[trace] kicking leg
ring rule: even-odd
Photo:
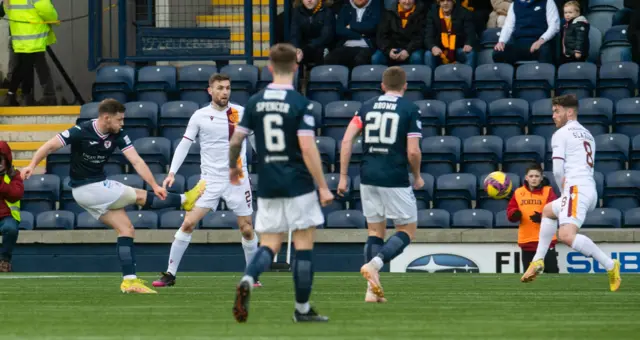
[[[143,208],[143,210],[172,208],[181,209],[188,211],[192,210],[196,202],[204,192],[206,188],[206,181],[201,180],[190,190],[183,194],[167,193],[166,199],[162,200],[156,196],[153,192],[139,189],[135,189],[136,198],[135,203]]]
[[[328,321],[328,317],[320,315],[313,309],[309,303],[309,299],[311,294],[314,274],[313,259],[313,253],[315,226],[307,229],[295,230],[293,233],[293,240],[296,251],[292,266],[294,284],[295,288],[295,310],[293,318],[293,322],[324,322]]]
[[[531,282],[540,274],[544,272],[544,259],[548,251],[554,235],[556,234],[558,221],[556,213],[553,211],[560,211],[560,207],[561,197],[550,203],[547,203],[543,209],[541,224],[540,223],[539,239],[537,249],[532,261],[521,278],[521,282]]]

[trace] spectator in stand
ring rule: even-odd
[[[375,48],[376,30],[380,22],[382,10],[382,4],[381,0],[351,0],[344,5],[337,17],[336,28],[336,39],[338,42],[335,49],[329,52],[325,59],[325,64],[334,65],[344,65],[350,68],[360,65],[369,64]]]
[[[543,177],[542,168],[538,165],[533,165],[527,169],[524,184],[513,193],[507,208],[507,217],[510,222],[519,222],[518,237],[518,244],[522,251],[522,263],[525,270],[527,269],[535,254],[538,246],[542,210],[547,203],[551,202],[557,198],[547,179]],[[545,273],[558,273],[557,253],[554,249],[558,239],[554,236],[551,243],[550,248],[544,260],[545,266]]]
[[[438,0],[439,7],[429,13],[427,20],[425,39],[426,52],[425,53],[425,64],[433,69],[441,64],[460,63],[475,67],[475,60],[476,54],[473,50],[476,43],[476,34],[471,14],[468,10],[461,6],[457,6],[455,0]]]
[[[568,1],[564,7],[564,18],[565,20],[562,45],[563,43],[562,63],[573,62],[583,62],[587,60],[590,46],[589,37],[590,24],[585,17],[580,14],[580,4],[576,1]]]
[[[323,0],[296,0],[294,6],[292,17],[291,30],[291,43],[297,48],[297,60],[299,64],[306,65],[311,67],[323,63],[325,49],[328,49],[335,33],[335,17],[328,2]]]
[[[628,4],[633,6],[630,21],[628,27],[628,39],[632,47],[632,60],[637,63],[640,63],[640,8],[639,4],[636,3],[632,4]]]
[[[14,168],[12,164],[12,154],[8,143],[4,141],[0,141],[0,234],[2,234],[2,247],[0,251],[0,272],[12,272],[11,264],[13,249],[17,242],[19,230],[20,216],[20,202],[24,193],[24,185],[19,171]]]
[[[489,17],[488,23],[487,24],[487,28],[502,28],[506,19],[509,8],[512,4],[512,0],[491,0],[492,6],[493,6],[493,10]]]
[[[372,64],[388,65],[407,64],[423,64],[424,44],[423,32],[426,21],[427,10],[421,2],[416,3],[416,0],[397,0],[396,5],[389,9],[385,9],[377,34],[377,45],[378,49],[374,54],[371,61]]]
[[[549,43],[559,31],[560,25],[560,19],[556,5],[553,0],[515,0],[509,9],[505,23],[502,28],[499,40],[494,49],[493,62],[515,64],[519,61],[536,61],[553,64],[553,53],[552,47],[553,43]]]

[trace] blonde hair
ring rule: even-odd
[[[572,0],[573,1],[569,1],[564,4],[564,7],[571,6],[572,6],[576,9],[579,14],[581,13],[581,7],[578,1]]]

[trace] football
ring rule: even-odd
[[[496,171],[491,173],[485,178],[484,183],[484,188],[489,197],[496,199],[504,199],[511,193],[512,189],[512,183],[510,179],[505,172]]]

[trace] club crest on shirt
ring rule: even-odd
[[[215,116],[210,116],[210,120],[213,121],[214,117]]]
[[[104,142],[104,146],[107,150],[108,149],[111,147],[111,141],[108,141],[108,140]]]

